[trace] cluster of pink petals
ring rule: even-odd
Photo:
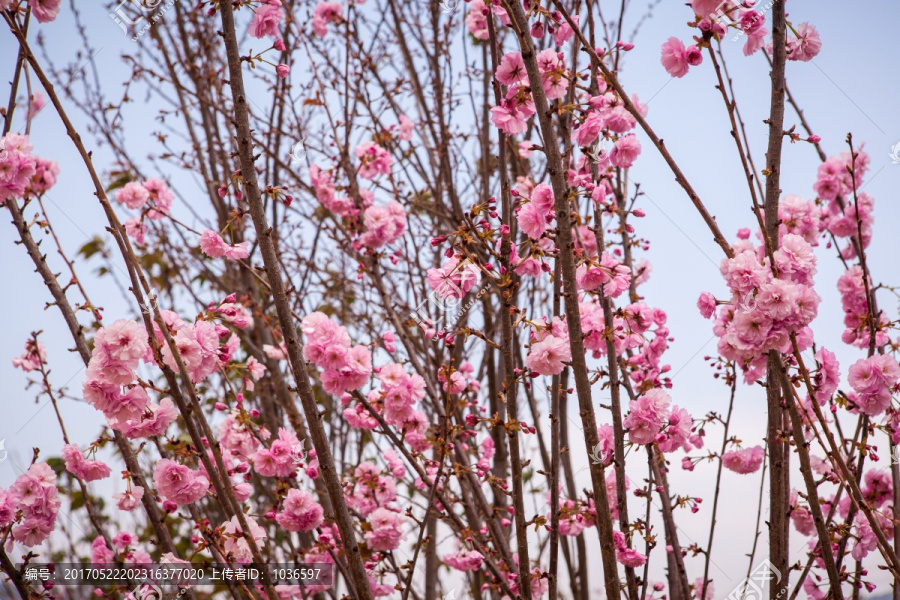
[[[686,48],[682,42],[676,37],[671,37],[662,45],[661,52],[661,62],[665,69],[671,76],[680,78],[687,74],[690,66],[696,66],[702,63],[702,54],[695,44]]]
[[[49,537],[55,526],[56,520],[61,504],[56,485],[56,476],[52,468],[46,463],[35,463],[23,474],[19,476],[8,490],[0,489],[0,528],[18,522],[12,530],[12,539],[29,547],[39,545]]]
[[[465,20],[465,23],[471,34],[478,40],[485,40],[489,39],[489,30],[487,18],[488,8],[483,0],[473,0],[469,4],[469,10]],[[498,3],[491,2],[491,10],[498,19],[500,24],[507,26],[511,24],[511,20],[505,9]],[[499,29],[499,24],[495,18],[495,30]]]
[[[225,364],[237,348],[240,339],[232,333],[224,346],[219,345],[220,338],[229,335],[229,331],[226,327],[207,321],[200,320],[195,323],[181,324],[169,328],[181,361],[193,382],[202,381],[218,370],[220,366]],[[162,342],[162,355],[164,364],[174,371],[178,371],[178,364],[172,351],[167,343]]]
[[[537,63],[544,91],[549,100],[564,98],[568,89],[568,72],[565,66],[564,54],[551,48],[540,51],[537,57]]]
[[[48,190],[55,184],[59,171],[58,167],[55,162],[38,157],[32,154],[33,147],[28,140],[28,136],[11,132],[0,138],[0,206],[8,199],[22,197],[27,194],[39,194]]]
[[[386,473],[372,462],[364,460],[354,471],[354,480],[351,488],[345,496],[348,504],[352,509],[360,513],[363,517],[367,517],[380,507],[384,507],[397,500],[396,481],[392,473]]]
[[[628,431],[629,439],[634,444],[650,444],[656,440],[671,412],[671,398],[664,390],[656,388],[649,390],[636,399],[629,402],[629,412],[622,423]]]
[[[535,109],[533,100],[526,83],[518,83],[510,86],[505,97],[500,104],[491,108],[491,121],[495,126],[506,134],[512,136],[519,135],[525,131],[528,119],[534,115]]]
[[[117,509],[129,512],[135,510],[140,504],[144,494],[144,488],[141,486],[135,486],[123,493],[113,495],[113,499],[117,501]]]
[[[294,433],[284,428],[280,428],[278,437],[269,448],[260,448],[253,456],[253,465],[257,473],[263,476],[287,478],[293,475],[297,470],[302,458],[302,445]]]
[[[604,295],[614,298],[618,297],[624,291],[628,289],[631,279],[631,270],[607,252],[602,252],[598,266],[585,264],[576,269],[576,282],[579,289],[587,291],[594,291],[602,285]]]
[[[335,22],[340,22],[342,18],[343,7],[341,3],[336,1],[320,1],[314,10],[312,22],[313,32],[320,37],[325,37],[328,32],[327,24]]]
[[[339,325],[322,312],[313,312],[302,320],[302,330],[307,340],[303,350],[304,356],[307,360],[324,369],[321,378],[324,387],[329,393],[338,394],[362,387],[369,379],[372,373],[372,362],[371,351],[364,345],[353,346],[345,327]]]
[[[366,544],[372,550],[384,552],[396,549],[399,545],[403,535],[402,527],[404,519],[401,513],[380,506],[369,515],[368,520],[371,529],[365,533]]]
[[[11,360],[14,368],[20,368],[27,373],[39,369],[42,364],[46,364],[47,358],[47,352],[46,347],[40,342],[36,342],[33,338],[26,341],[24,354]]]
[[[258,39],[268,36],[277,38],[279,34],[278,28],[283,17],[283,11],[278,0],[264,0],[256,11],[249,28],[249,35]]]
[[[122,421],[140,417],[149,402],[146,392],[140,387],[134,387],[121,394],[121,386],[131,384],[135,379],[135,372],[140,360],[147,356],[149,348],[147,330],[135,321],[120,319],[98,331],[94,339],[94,348],[87,369],[87,377],[83,385],[85,400],[103,413],[112,421]]]
[[[152,219],[160,219],[169,214],[171,206],[174,200],[174,194],[161,179],[151,178],[142,182],[134,181],[128,183],[118,190],[115,197],[116,201],[130,209],[143,211],[150,202],[146,215]]]
[[[378,373],[378,378],[381,382],[384,408],[384,417],[388,423],[399,426],[404,426],[408,420],[415,417],[413,407],[426,396],[425,380],[418,374],[408,374],[401,365],[392,362],[381,367]]]
[[[233,302],[224,302],[215,308],[215,313],[226,321],[240,329],[252,329],[254,323],[251,311],[242,304]]]
[[[327,209],[343,217],[354,217],[360,213],[351,199],[346,197],[336,198],[336,190],[333,178],[334,176],[332,171],[325,171],[316,165],[310,166],[310,176],[311,184],[316,194],[318,201]]]
[[[60,10],[61,0],[29,0],[28,4],[31,9],[32,14],[39,23],[46,23],[54,21],[58,15]]]
[[[484,560],[484,556],[480,553],[474,550],[468,551],[461,551],[457,553],[443,556],[442,561],[450,567],[463,572],[472,571],[476,571],[482,568]]]
[[[789,35],[786,41],[786,49],[787,53],[786,58],[790,60],[807,62],[815,58],[821,50],[822,44],[820,36],[815,26],[810,25],[807,21],[796,25],[792,28],[796,33],[797,37]]]
[[[859,360],[849,368],[849,383],[857,394],[849,396],[856,404],[861,412],[870,416],[876,416],[884,412],[891,405],[892,390],[900,379],[900,365],[895,358],[889,354],[876,354],[871,357]]]
[[[248,542],[243,536],[243,531],[237,515],[222,526],[222,534],[225,539],[223,546],[226,554],[231,556],[236,562],[243,563],[251,562],[252,558],[252,552]],[[259,548],[261,543],[267,536],[265,531],[250,515],[245,515],[250,535],[253,539]]]
[[[415,128],[415,123],[405,115],[400,115],[399,120],[399,130],[397,136],[401,141],[411,141],[412,139]]]
[[[443,299],[461,299],[473,288],[480,278],[480,271],[477,266],[468,260],[461,260],[457,255],[446,261],[440,268],[432,268],[427,271],[426,280],[433,291]]]
[[[862,348],[868,348],[873,335],[870,326],[868,302],[866,296],[866,284],[862,267],[858,265],[854,265],[839,278],[837,288],[841,295],[845,329],[842,335],[842,340],[846,343]],[[889,324],[884,314],[878,314],[875,333],[875,347],[880,347],[889,341],[886,331]],[[870,278],[868,284],[869,290],[874,289]]]
[[[244,241],[234,245],[227,243],[217,232],[207,229],[201,234],[199,246],[202,252],[212,258],[216,258],[225,257],[231,259],[243,259],[249,257],[249,242]]]
[[[554,210],[554,197],[551,189],[546,183],[536,185],[531,192],[531,197],[529,202],[521,206],[517,211],[517,219],[520,229],[532,238],[537,239],[542,236],[552,222],[555,215]]]
[[[627,546],[625,535],[618,531],[613,531],[614,543],[616,550],[616,561],[628,567],[636,568],[644,565],[646,561],[646,556],[640,553],[636,550]]]
[[[820,235],[825,227],[825,223],[822,219],[821,210],[813,201],[806,200],[799,196],[787,194],[779,201],[778,216],[780,222],[779,231],[779,240],[783,238],[785,234],[789,233],[801,236],[811,245],[816,246]]]
[[[112,473],[110,467],[100,460],[87,460],[75,444],[69,444],[63,447],[62,454],[65,462],[66,470],[85,482],[89,482],[106,478]]]
[[[379,175],[389,175],[391,171],[391,167],[393,163],[393,158],[387,150],[371,141],[366,141],[355,148],[355,153],[360,162],[358,169],[358,175],[365,179],[373,179]]]
[[[157,464],[154,470],[154,483],[160,495],[178,505],[184,505],[193,503],[204,497],[209,489],[210,485],[209,479],[202,472],[192,470],[185,465],[180,464],[170,459],[161,459]]]
[[[549,376],[561,373],[566,363],[572,360],[568,328],[565,322],[558,317],[554,317],[550,323],[540,327],[535,327],[531,332],[532,343],[524,362],[528,368],[542,375]]]
[[[280,526],[289,531],[310,531],[320,526],[324,520],[324,514],[322,506],[317,502],[314,495],[308,491],[291,488],[284,500],[282,511],[277,514],[276,520]]]
[[[756,472],[761,466],[765,456],[765,451],[762,446],[757,445],[751,448],[747,448],[740,450],[736,450],[727,452],[722,455],[722,462],[724,467],[736,473],[743,474],[748,474]]]
[[[791,346],[790,334],[796,333],[801,351],[812,344],[812,334],[808,326],[817,315],[820,298],[813,289],[813,276],[816,272],[816,258],[811,245],[800,235],[790,233],[783,235],[780,248],[774,252],[775,265],[780,275],[775,278],[761,247],[754,247],[749,241],[740,240],[735,245],[736,256],[723,260],[720,269],[732,294],[731,302],[720,307],[714,326],[714,333],[719,337],[718,352],[726,358],[738,361],[748,381],[755,381],[764,369],[764,355],[768,350],[789,351]],[[705,296],[697,303],[704,315],[711,315],[710,307],[716,303],[712,298]]]
[[[358,240],[359,245],[374,249],[380,248],[394,243],[402,236],[406,229],[407,223],[406,211],[400,203],[395,200],[391,200],[385,205],[369,206],[365,211],[363,219],[365,231]]]

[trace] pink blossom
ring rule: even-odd
[[[283,17],[283,12],[281,6],[277,4],[262,3],[258,8],[250,25],[249,31],[249,35],[256,38],[262,38],[267,36],[278,37],[278,27]]]
[[[212,258],[217,258],[224,257],[232,259],[237,259],[249,257],[248,242],[244,242],[234,245],[227,244],[219,234],[211,230],[204,230],[200,239],[200,248],[203,253]]]
[[[199,500],[205,496],[209,488],[209,479],[198,471],[193,471],[189,467],[177,463],[170,459],[161,459],[154,470],[154,483],[159,493],[164,497],[180,505],[190,504]]]
[[[324,519],[322,506],[316,502],[315,497],[308,491],[291,488],[283,503],[283,511],[276,516],[276,521],[285,529],[289,531],[310,531],[320,526]]]
[[[522,112],[515,108],[510,108],[503,106],[496,106],[491,108],[491,120],[493,124],[507,135],[514,136],[523,133],[526,128],[526,121],[528,117]]]
[[[822,45],[821,39],[814,25],[810,25],[807,21],[793,27],[798,37],[789,36],[786,42],[787,52],[787,59],[806,62],[811,60],[817,56],[821,49]]]
[[[520,229],[530,237],[536,239],[541,237],[548,227],[547,217],[547,213],[543,212],[533,203],[528,203],[521,207],[517,214],[517,219]]]
[[[371,141],[367,141],[356,147],[355,152],[356,156],[360,159],[360,165],[358,169],[359,176],[366,179],[373,179],[379,175],[389,175],[391,171],[391,166],[393,163],[393,158],[385,149]]]
[[[290,67],[286,64],[281,63],[276,66],[276,73],[279,78],[286,78],[290,73]]]
[[[473,288],[480,278],[480,270],[468,260],[461,261],[455,256],[444,263],[440,269],[428,269],[426,278],[429,285],[442,299],[461,299]]]
[[[124,222],[125,229],[128,236],[134,239],[136,244],[142,245],[146,242],[145,237],[147,232],[147,228],[146,226],[139,217],[134,217],[129,219]]]
[[[45,346],[40,341],[36,342],[33,338],[26,341],[25,347],[25,351],[22,356],[13,358],[12,363],[13,367],[20,368],[27,373],[39,369],[41,365],[46,363],[47,359],[47,351]]]
[[[474,550],[462,551],[455,554],[450,554],[442,556],[442,561],[449,566],[457,570],[465,572],[470,571],[476,571],[481,569],[484,561],[484,556],[480,553]]]
[[[533,344],[524,362],[527,367],[545,376],[556,375],[562,372],[565,362],[572,361],[571,351],[568,339],[562,339],[551,335],[540,341]]]
[[[61,503],[56,486],[56,475],[46,462],[33,463],[26,472],[18,477],[8,491],[8,495],[3,504],[17,505],[22,512],[23,522],[12,529],[12,538],[26,546],[31,547],[41,544],[49,537],[54,528]]]
[[[29,0],[29,5],[36,20],[40,23],[46,23],[54,21],[58,15],[60,8],[61,0]]]
[[[242,563],[247,563],[251,561],[253,557],[248,541],[243,537],[243,530],[237,515],[235,515],[227,522],[222,526],[222,534],[225,539],[223,546],[226,553],[232,554],[236,561]],[[253,539],[257,547],[260,547],[262,540],[266,539],[267,535],[264,529],[252,518],[248,515],[245,515],[250,537]]]
[[[610,161],[614,166],[622,168],[628,168],[632,166],[639,155],[641,151],[641,146],[637,138],[634,134],[629,134],[618,139],[610,153]]]
[[[717,304],[715,297],[708,292],[702,292],[697,302],[697,306],[699,309],[703,318],[709,319],[714,315]]]
[[[341,3],[336,1],[322,1],[317,4],[313,14],[312,26],[316,35],[320,37],[324,37],[328,34],[327,23],[338,22],[342,19],[343,8]]]
[[[571,25],[569,25],[568,21],[563,21],[559,26],[554,36],[554,41],[557,46],[561,46],[570,40],[574,37],[574,31]],[[576,26],[580,23],[580,15],[573,15],[572,19]]]
[[[371,549],[377,551],[388,551],[396,549],[399,545],[402,535],[402,523],[400,514],[389,509],[381,507],[373,511],[369,516],[369,523],[372,529],[365,533],[365,538],[367,546]]]
[[[37,194],[45,192],[54,186],[60,171],[58,165],[55,161],[50,160],[39,157],[34,157],[34,172],[26,188],[26,191]]]
[[[385,245],[393,244],[402,236],[406,229],[407,223],[406,212],[402,205],[395,200],[391,200],[386,206],[372,206],[366,209],[363,221],[367,231],[359,239],[359,243],[364,246],[377,249]]]
[[[527,75],[522,57],[521,52],[510,52],[503,56],[495,74],[496,78],[501,84],[510,85],[523,82],[527,80]]]
[[[130,512],[138,507],[144,494],[144,488],[140,486],[134,486],[133,488],[121,494],[117,494],[113,495],[113,499],[117,501],[117,507],[121,510]]]
[[[748,474],[756,472],[760,467],[765,457],[765,450],[760,445],[749,448],[727,452],[722,455],[722,461],[724,466],[731,471],[741,474]]]
[[[132,181],[128,183],[116,193],[116,201],[126,206],[131,209],[137,210],[142,209],[145,204],[149,200],[150,194],[147,190],[141,183]]]
[[[677,37],[671,37],[662,45],[661,52],[661,62],[665,69],[671,76],[680,78],[688,73],[689,67],[687,51],[683,43]]]
[[[86,460],[82,453],[75,444],[69,444],[63,447],[62,454],[65,461],[66,470],[85,482],[89,482],[106,478],[111,474],[111,468],[100,460]]]
[[[401,115],[399,119],[400,124],[398,136],[398,139],[405,141],[411,141],[412,139],[415,128],[415,123],[405,115]]]
[[[651,444],[660,432],[665,419],[669,416],[670,412],[671,399],[667,393],[661,389],[656,388],[648,391],[638,398],[630,401],[628,414],[623,422],[624,427],[628,429],[629,439],[633,444]]]

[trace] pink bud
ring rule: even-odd
[[[533,38],[540,39],[544,37],[545,31],[544,25],[541,21],[536,21],[532,26],[530,32]]]
[[[215,409],[219,411],[226,411],[227,407],[224,403],[220,402],[216,402],[215,405]]]
[[[162,505],[163,510],[167,513],[171,514],[177,510],[177,504],[170,500],[165,500]]]
[[[286,49],[283,39],[279,38],[277,39],[276,39],[273,45],[274,48],[279,51],[284,52]]]
[[[815,144],[815,143],[819,143],[821,141],[821,137],[817,135],[811,135],[808,139],[808,141]]]
[[[258,410],[258,409],[252,409],[250,412],[251,417],[256,418],[257,416],[258,418],[260,414]]]

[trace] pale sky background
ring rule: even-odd
[[[872,163],[865,190],[874,197],[876,222],[868,256],[875,282],[898,283],[900,209],[896,201],[900,164],[891,164],[891,147],[900,141],[900,120],[896,41],[900,4],[889,0],[863,0],[851,3],[834,0],[793,0],[788,6],[790,20],[816,24],[824,47],[811,63],[788,63],[787,82],[829,155],[846,150],[845,135],[852,131],[856,145],[864,141]],[[695,210],[643,133],[638,131],[644,150],[631,175],[646,194],[639,202],[648,217],[635,223],[639,235],[651,240],[652,276],[642,289],[648,304],[666,309],[674,342],[666,356],[674,375],[673,400],[698,418],[710,410],[725,413],[728,396],[723,384],[713,380],[703,357],[716,351],[710,322],[702,320],[694,304],[704,289],[725,295],[718,267],[722,255]],[[688,42],[692,30],[684,26],[691,14],[681,1],[664,0],[644,25],[622,68],[622,84],[650,107],[647,117],[730,240],[739,227],[755,227],[746,186],[709,59],[682,79],[672,79],[659,64],[659,46],[671,35]],[[30,460],[32,446],[41,448],[43,458],[59,454],[63,441],[51,406],[35,403],[22,372],[11,368],[11,358],[20,355],[31,330],[43,329],[42,341],[49,347],[54,386],[68,385],[70,393],[79,395],[84,371],[57,309],[43,310],[49,296],[22,247],[15,245],[16,231],[6,216],[0,224],[0,280],[7,283],[0,302],[0,382],[4,383],[0,435],[10,456],[0,466],[0,486],[7,487]],[[36,154],[58,161],[62,172],[47,201],[50,216],[70,256],[94,234],[105,235],[102,215],[86,173],[50,105],[33,121],[32,138]],[[760,474],[741,476],[725,472],[712,569],[716,598],[724,598],[746,573]],[[757,166],[764,164],[769,96],[768,66],[761,53],[748,58],[741,54],[742,42],[723,41]],[[814,327],[817,343],[837,352],[843,372],[864,353],[841,344],[842,316],[835,284],[842,271],[833,251],[820,246],[817,288],[823,299]],[[135,44],[110,19],[101,2],[93,0],[81,7],[88,34],[97,49],[102,81],[110,95],[116,97],[129,70],[117,57]],[[714,466],[699,466],[692,475],[680,471],[680,452],[673,455],[672,490],[705,498],[700,513],[678,513],[682,545],[706,544]],[[782,191],[812,199],[818,158],[810,144],[785,144]],[[732,431],[748,445],[761,444],[765,429],[765,403],[763,390],[740,386]],[[79,268],[93,300],[104,307],[107,321],[136,314],[109,278],[97,280],[94,265]],[[80,47],[66,3],[56,22],[38,27],[48,42],[51,56],[63,65]],[[95,438],[103,416],[84,404],[65,399],[60,406],[73,441],[82,445]],[[130,147],[140,149],[145,138],[150,149],[155,107],[143,107],[139,96],[123,124]],[[10,82],[17,47],[6,29],[0,35],[0,80]],[[882,291],[879,303],[891,318],[896,318],[897,300]],[[89,148],[95,147],[79,112],[69,109]],[[650,581],[662,579],[663,558],[657,549]],[[803,539],[792,530],[793,559],[803,558]],[[108,152],[100,148],[93,159],[102,172],[110,166]],[[703,574],[700,559],[686,560],[691,580]],[[626,31],[630,31],[645,3],[633,2]],[[44,246],[56,271],[63,269],[48,240]],[[711,430],[706,443],[717,449],[720,430]],[[756,562],[766,555],[764,522]],[[787,109],[785,125],[800,124],[791,109]],[[870,578],[882,584],[886,576],[870,567]],[[579,485],[588,486],[587,471],[579,472]],[[122,488],[119,481],[106,482],[111,492]],[[599,566],[591,584],[600,587]],[[2,104],[6,103],[7,84],[3,85]],[[588,534],[589,543],[596,544],[596,533]],[[605,9],[619,3],[603,0]],[[633,512],[643,505],[632,499]],[[14,128],[23,124],[20,111]],[[798,473],[793,484],[803,487]]]

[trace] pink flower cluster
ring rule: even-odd
[[[671,404],[671,398],[663,389],[655,388],[649,390],[637,398],[629,402],[629,411],[622,424],[628,431],[629,440],[636,444],[649,444],[657,441],[662,452],[670,452],[680,448],[690,450],[693,419],[685,410]],[[668,426],[663,430],[664,425],[668,422]]]
[[[736,256],[723,260],[720,269],[732,293],[731,304],[725,303],[720,307],[713,331],[719,338],[719,353],[728,359],[737,361],[745,371],[745,379],[755,381],[765,368],[765,353],[770,350],[791,351],[790,334],[795,333],[802,351],[812,343],[812,331],[807,327],[817,314],[820,298],[813,289],[813,276],[816,272],[816,258],[809,242],[799,235],[788,233],[783,236],[780,248],[774,252],[775,265],[779,275],[775,279],[762,247],[754,247],[749,241],[740,240],[735,245]],[[709,315],[716,302],[710,297],[702,297],[700,304],[703,315]]]
[[[185,465],[180,464],[170,459],[161,459],[154,470],[154,483],[160,495],[177,505],[184,505],[193,503],[204,497],[209,489],[210,485],[209,479],[202,472],[192,470]]]
[[[372,373],[372,358],[370,350],[364,345],[351,346],[351,341],[345,327],[339,325],[322,312],[314,312],[303,319],[301,327],[307,341],[303,351],[307,360],[324,369],[321,378],[324,388],[331,394],[338,394],[360,388],[368,381]]]
[[[263,476],[286,478],[291,477],[297,471],[303,455],[302,445],[294,433],[284,428],[280,428],[278,437],[269,448],[261,448],[253,455],[253,465],[257,473]]]
[[[480,278],[480,269],[469,260],[463,260],[458,256],[453,256],[444,263],[442,267],[429,269],[426,274],[427,282],[434,292],[444,299],[462,299],[474,286]]]
[[[308,491],[291,488],[283,502],[283,510],[277,514],[276,520],[285,530],[298,532],[314,530],[324,522],[324,514],[322,506],[317,502],[314,495]]]
[[[225,257],[231,259],[243,259],[249,257],[249,242],[245,241],[233,245],[226,242],[217,232],[206,229],[201,235],[199,244],[202,252],[212,258],[216,258]]]
[[[674,77],[680,78],[687,74],[690,66],[697,66],[702,63],[703,55],[696,45],[692,45],[686,48],[682,42],[676,37],[671,37],[662,45],[661,52],[661,62],[667,72]]]
[[[382,507],[376,509],[369,515],[368,520],[371,529],[365,532],[366,545],[372,550],[384,552],[393,550],[398,547],[403,536],[402,526],[404,521],[402,514],[387,508]]]
[[[391,472],[385,473],[371,461],[363,461],[354,471],[354,479],[345,496],[348,506],[360,513],[363,517],[367,517],[380,507],[385,507],[397,500],[396,481]],[[397,458],[395,453],[392,458]]]
[[[27,194],[39,194],[47,191],[55,184],[59,169],[55,162],[38,157],[32,154],[33,147],[28,140],[28,136],[10,132],[0,139],[0,205],[4,204],[7,199],[22,197]]]
[[[264,0],[256,11],[249,28],[249,35],[259,39],[267,36],[278,37],[278,28],[283,17],[283,11],[278,0]]]
[[[63,447],[62,454],[65,462],[66,470],[85,482],[89,482],[106,478],[112,473],[110,467],[100,460],[87,460],[75,444],[69,444]]]
[[[634,549],[627,546],[625,535],[618,531],[613,531],[614,543],[616,550],[616,561],[628,567],[636,568],[644,565],[647,560],[645,556]]]
[[[320,1],[314,10],[312,22],[313,32],[320,37],[325,37],[328,32],[327,23],[341,22],[342,16],[343,8],[341,3],[336,1]]]
[[[46,348],[41,342],[37,342],[33,339],[28,339],[25,345],[25,352],[19,357],[13,358],[12,363],[13,367],[20,368],[27,373],[39,369],[42,364],[46,364],[47,358],[47,352]]]
[[[859,360],[849,368],[849,383],[856,393],[847,395],[857,406],[860,412],[870,416],[876,416],[882,413],[890,406],[893,389],[900,379],[900,364],[891,354],[876,354],[869,358]]]
[[[29,0],[29,6],[32,10],[32,14],[39,23],[46,23],[54,21],[58,15],[60,10],[61,0]]]
[[[18,477],[8,491],[0,488],[0,528],[18,522],[12,530],[12,539],[30,547],[38,545],[47,539],[55,527],[56,520],[61,504],[56,486],[56,475],[47,463],[33,463],[26,472]]]
[[[472,571],[476,571],[482,568],[484,560],[484,556],[480,553],[474,550],[463,551],[453,554],[449,554],[442,557],[442,561],[450,567],[463,572]]]
[[[765,457],[765,451],[762,446],[757,445],[751,448],[746,448],[742,450],[736,450],[727,452],[722,455],[722,462],[724,467],[736,473],[743,474],[748,474],[756,472],[760,468]]]
[[[531,336],[532,343],[529,352],[524,361],[528,368],[542,375],[549,376],[561,373],[566,363],[572,360],[568,327],[566,322],[555,316],[549,324],[545,321],[543,325],[536,326],[532,329]]]
[[[550,187],[543,183],[535,186],[531,193],[530,201],[519,208],[517,212],[517,219],[520,229],[530,237],[536,239],[541,237],[553,221],[555,215],[554,210],[554,196]]]
[[[394,199],[386,205],[371,206],[365,210],[363,221],[366,230],[360,237],[358,241],[359,245],[374,249],[380,248],[394,243],[402,236],[406,229],[407,223],[406,212],[402,205]]]
[[[631,270],[607,252],[603,252],[600,257],[599,265],[585,264],[577,268],[576,275],[576,282],[579,289],[587,291],[594,291],[602,285],[604,295],[614,298],[618,297],[624,291],[628,289],[631,279]]]
[[[478,40],[485,40],[489,39],[489,31],[487,18],[488,8],[483,0],[472,0],[469,4],[469,11],[465,19],[465,23],[471,34]],[[499,20],[500,24],[507,26],[511,24],[511,20],[507,12],[501,5],[491,2],[490,9]],[[495,28],[499,28],[496,19],[495,21]]]
[[[393,158],[387,150],[371,141],[366,141],[355,148],[355,153],[360,162],[358,169],[359,176],[365,179],[373,179],[379,175],[389,175],[391,171],[391,167],[393,163]]]

